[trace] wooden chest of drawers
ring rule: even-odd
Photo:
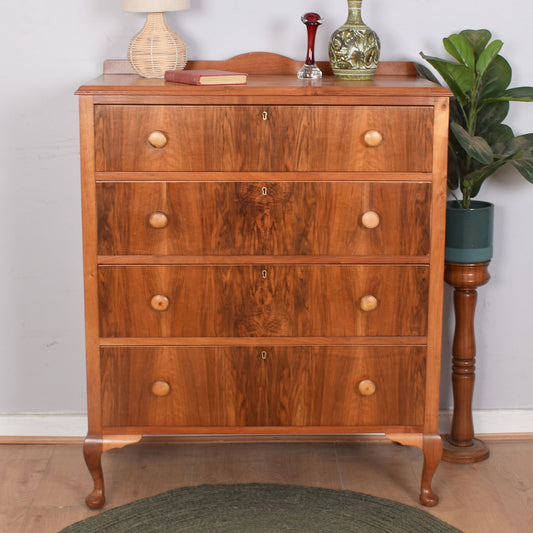
[[[317,85],[307,85],[292,74],[300,65],[279,59],[283,75],[250,75],[246,86],[199,87],[139,79],[132,75],[106,75],[79,89],[80,103],[89,428],[83,451],[95,485],[86,503],[95,508],[105,504],[101,452],[135,442],[150,434],[286,434],[385,433],[391,440],[421,448],[425,456],[420,500],[428,506],[438,502],[430,483],[442,452],[438,420],[448,108],[448,91],[413,76],[409,64],[384,64],[372,83],[340,82],[328,75]],[[215,66],[250,71],[254,63],[249,56]]]

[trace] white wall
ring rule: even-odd
[[[5,4],[1,15],[4,21],[1,42],[0,162],[0,413],[84,413],[85,407],[81,237],[77,100],[73,93],[79,85],[99,75],[104,58],[124,58],[130,37],[142,26],[144,15],[121,12],[119,0],[78,0],[74,2],[27,0]],[[499,174],[482,192],[482,198],[496,203],[495,256],[490,268],[492,279],[479,293],[477,317],[478,362],[475,404],[476,409],[533,408],[533,352],[530,339],[533,328],[531,309],[533,248],[533,187],[511,170]],[[381,35],[383,60],[419,60],[418,51],[442,55],[441,38],[463,28],[487,28],[506,43],[502,52],[514,68],[513,86],[533,84],[530,37],[533,6],[530,0],[513,0],[503,5],[500,0],[449,0],[445,3],[432,0],[365,0],[364,20]],[[346,19],[346,0],[271,0],[267,3],[247,0],[193,0],[190,11],[170,14],[169,21],[188,43],[190,58],[220,59],[255,50],[274,52],[305,60],[305,30],[298,17],[306,11],[317,11],[327,20],[317,34],[317,59],[326,60],[328,35]],[[513,104],[509,122],[518,134],[533,131],[533,104]],[[448,374],[451,318],[445,321],[443,407],[451,406]],[[446,289],[446,312],[450,314],[450,288]]]

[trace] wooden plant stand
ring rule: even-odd
[[[454,288],[455,329],[452,352],[452,378],[454,405],[451,432],[443,440],[444,450],[442,459],[448,462],[467,464],[485,460],[489,455],[488,446],[481,440],[474,438],[474,431],[472,413],[472,401],[475,377],[475,357],[476,353],[474,329],[474,316],[477,299],[477,288],[487,283],[490,278],[488,267],[489,262],[468,264],[446,262],[444,280]]]

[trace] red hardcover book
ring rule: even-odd
[[[232,85],[247,84],[247,74],[241,73],[209,69],[204,70],[170,70],[165,72],[165,81],[197,85],[222,85],[227,84]]]

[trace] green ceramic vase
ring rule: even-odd
[[[377,67],[380,53],[381,45],[378,35],[363,22],[361,12],[362,0],[348,0],[348,17],[346,23],[339,28],[332,34],[329,44],[329,57],[333,72],[340,80],[366,80],[371,79]]]
[[[490,261],[493,254],[493,233],[494,205],[490,203],[481,201],[471,201],[471,208],[467,209],[461,208],[456,201],[447,201],[446,216],[446,234],[445,257],[446,261],[451,262],[469,264]]]

